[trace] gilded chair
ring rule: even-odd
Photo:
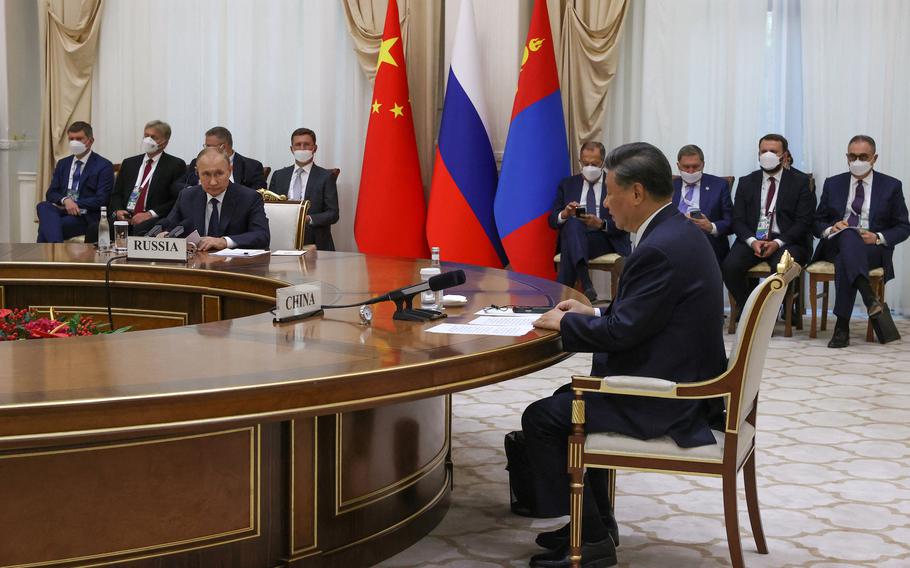
[[[258,192],[263,196],[265,212],[269,222],[271,238],[270,245],[273,250],[303,250],[307,217],[310,205],[309,200],[297,201],[289,201],[284,194],[280,196],[270,191],[262,189]]]
[[[738,328],[727,370],[716,378],[696,383],[681,383],[649,377],[614,376],[605,378],[574,376],[571,384],[575,395],[572,408],[573,434],[569,437],[570,511],[570,554],[574,567],[581,563],[582,501],[585,468],[590,467],[713,476],[722,478],[725,525],[733,568],[744,567],[737,510],[737,474],[742,469],[749,517],[758,553],[768,553],[761,523],[755,475],[755,440],[758,396],[769,341],[788,286],[801,270],[786,252],[775,274],[764,280],[749,296]],[[724,431],[713,431],[717,444],[693,448],[680,448],[667,436],[650,440],[643,440],[612,433],[585,434],[585,404],[582,397],[585,392],[678,399],[723,398],[726,406],[726,420]]]

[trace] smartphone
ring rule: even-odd
[[[514,314],[541,314],[545,313],[549,311],[554,308],[551,306],[514,306],[512,309]]]
[[[703,218],[703,215],[699,209],[693,209],[689,210],[689,216],[695,219],[698,219]]]
[[[578,206],[580,207],[576,207],[575,212],[576,216],[582,216],[586,215],[586,208],[582,206]]]

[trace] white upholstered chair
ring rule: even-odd
[[[618,286],[618,282],[624,266],[624,257],[615,253],[608,253],[589,260],[588,265],[589,270],[598,270],[610,273],[611,289],[610,288],[611,300],[615,296]],[[554,258],[554,262],[558,268],[561,258],[561,254],[556,254]]]
[[[309,200],[299,201],[276,201],[264,200],[265,213],[269,220],[270,236],[270,247],[274,250],[302,250],[304,242],[304,236],[306,225],[306,220],[310,204]]]
[[[572,409],[573,433],[569,438],[570,512],[570,553],[575,567],[579,566],[581,559],[581,519],[585,467],[624,469],[722,477],[725,522],[729,549],[734,568],[744,567],[737,511],[737,474],[742,468],[750,521],[758,552],[768,554],[761,523],[756,484],[754,456],[758,394],[770,338],[788,286],[801,270],[786,252],[775,274],[765,279],[749,296],[737,331],[727,370],[718,377],[697,383],[680,383],[649,377],[573,377],[572,386],[575,396]],[[726,408],[726,423],[723,431],[713,431],[717,444],[693,448],[680,448],[667,436],[648,441],[611,433],[584,434],[585,406],[582,396],[584,392],[680,399],[724,398]]]

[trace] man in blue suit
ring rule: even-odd
[[[729,244],[727,236],[731,231],[733,205],[727,180],[703,172],[705,163],[703,151],[697,145],[686,145],[679,150],[677,166],[681,176],[673,181],[674,190],[672,204],[704,233],[713,249],[720,266],[729,251]]]
[[[611,252],[626,256],[630,253],[629,234],[616,226],[608,208],[601,205],[604,201],[604,179],[603,164],[606,152],[601,142],[585,142],[580,149],[581,174],[565,178],[560,182],[552,211],[549,217],[549,226],[559,231],[559,250],[561,255],[557,277],[557,281],[573,288],[578,280],[584,293],[593,303],[597,298],[597,293],[592,284],[588,270],[588,260]]]
[[[821,239],[813,260],[824,260],[835,264],[835,295],[834,313],[837,317],[834,333],[827,347],[838,348],[849,346],[849,321],[858,290],[871,318],[878,317],[882,312],[882,305],[876,298],[869,281],[869,269],[884,267],[886,281],[894,277],[892,256],[895,246],[910,237],[910,223],[900,180],[872,170],[877,158],[875,141],[870,136],[856,135],[848,143],[847,159],[849,171],[826,179],[815,217],[814,233]]]
[[[170,213],[162,225],[169,229],[179,224],[190,225],[203,237],[198,244],[199,251],[215,251],[227,248],[243,248],[268,249],[270,241],[269,226],[261,196],[254,190],[236,183],[230,182],[231,168],[229,157],[219,148],[204,148],[194,160],[200,184],[183,189]]]
[[[617,226],[635,235],[613,303],[603,312],[574,300],[563,301],[535,322],[536,327],[561,331],[565,351],[594,352],[592,372],[595,376],[628,375],[660,378],[681,382],[694,382],[717,376],[727,367],[723,336],[723,292],[720,271],[707,240],[671,203],[673,190],[670,164],[658,149],[647,143],[632,143],[614,149],[606,159],[608,192],[604,205],[609,208]],[[645,440],[669,434],[682,448],[716,443],[709,426],[723,411],[717,403],[586,394],[586,432],[615,432]],[[568,504],[567,439],[571,432],[571,404],[574,396],[567,384],[551,396],[531,404],[521,417],[530,462],[538,465],[535,478],[537,502],[542,512],[562,513]],[[597,494],[603,471],[591,470],[583,499],[583,559],[616,562],[615,549],[608,528],[615,523],[606,493]],[[532,567],[568,566],[567,527],[539,535],[537,543],[555,551],[532,557]]]
[[[89,227],[98,227],[101,206],[107,206],[114,183],[113,167],[112,162],[91,150],[94,141],[92,127],[86,122],[76,121],[68,129],[69,144],[72,155],[59,161],[56,165],[50,185],[46,193],[46,200],[37,205],[37,214],[39,221],[37,242],[42,243],[62,242],[66,239],[85,234]]]

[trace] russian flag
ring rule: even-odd
[[[480,56],[475,29],[473,1],[464,0],[461,5],[447,85],[435,159],[427,224],[427,238],[430,246],[439,246],[442,260],[501,268],[506,262],[505,252],[500,241],[493,215],[493,204],[497,183],[497,170],[489,133],[489,115],[480,67]]]
[[[546,0],[536,0],[522,59],[522,63],[494,206],[494,213],[499,234],[513,270],[547,278],[556,278],[553,263],[557,233],[547,225],[547,219],[554,202],[559,181],[571,175],[566,130]]]

